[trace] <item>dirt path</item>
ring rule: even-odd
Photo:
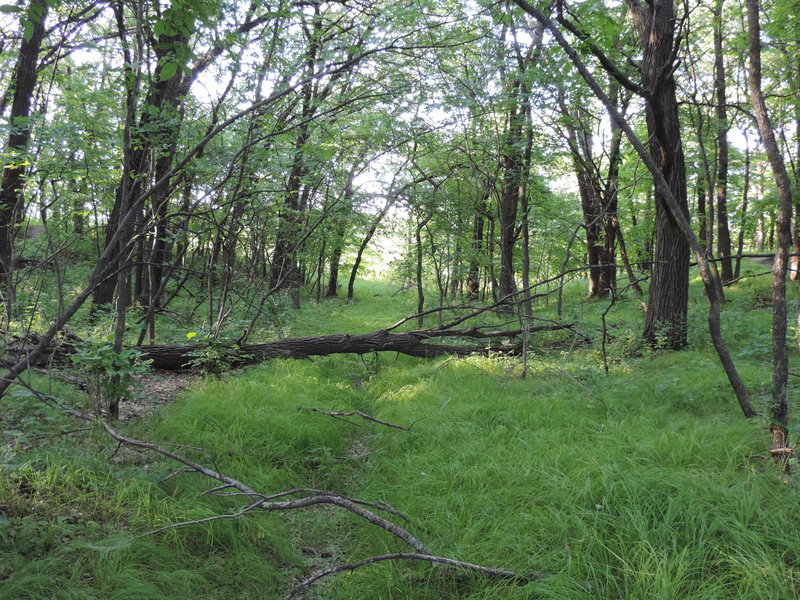
[[[136,392],[120,403],[120,420],[135,420],[152,415],[155,411],[171,402],[186,388],[200,381],[202,377],[193,373],[160,371],[155,371],[136,377]]]

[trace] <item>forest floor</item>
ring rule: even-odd
[[[605,354],[599,343],[607,300],[585,300],[582,281],[567,290],[563,319],[576,322],[593,344],[575,343],[569,332],[547,332],[536,338],[526,364],[518,357],[413,358],[389,354],[272,361],[215,378],[164,372],[139,376],[135,394],[122,404],[121,433],[153,442],[245,483],[264,495],[299,488],[315,488],[394,507],[403,517],[383,512],[439,555],[492,567],[548,576],[538,581],[509,583],[423,562],[388,561],[328,577],[295,597],[329,599],[669,599],[800,598],[799,474],[784,474],[767,459],[770,359],[768,277],[747,277],[727,292],[723,327],[761,418],[743,419],[709,342],[704,322],[706,307],[698,279],[693,278],[689,349],[673,353],[643,346],[638,339],[642,317],[638,298],[621,297],[607,315]],[[212,519],[244,508],[242,497],[203,493],[216,484],[195,473],[176,473],[177,464],[139,448],[120,448],[97,427],[76,423],[19,386],[4,402],[0,454],[0,599],[277,599],[317,569],[413,549],[386,531],[332,505],[273,513],[251,511],[238,518]],[[286,313],[275,329],[278,337],[374,331],[414,311],[415,296],[382,283],[361,283],[354,303],[334,299]],[[86,395],[68,385],[35,374],[31,385],[75,407],[87,407]],[[364,413],[408,431],[353,417],[350,423],[309,409]],[[797,422],[797,388],[792,381],[792,423]],[[553,317],[553,305],[541,304],[536,315]],[[197,523],[149,533],[187,520]]]
[[[174,400],[185,389],[200,382],[203,378],[194,372],[153,371],[133,377],[135,381],[134,387],[138,392],[123,399],[120,404],[120,421],[126,421],[151,417],[160,409]]]

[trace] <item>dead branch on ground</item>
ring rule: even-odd
[[[323,578],[345,571],[353,571],[363,566],[389,560],[416,560],[447,565],[492,578],[510,580],[522,584],[545,578],[545,575],[535,573],[521,574],[509,570],[492,568],[429,554],[397,553],[374,556],[352,563],[340,565],[318,571],[302,581],[284,596],[284,600],[291,600],[295,595]]]
[[[360,411],[349,411],[345,412],[341,411],[326,411],[322,409],[313,407],[299,407],[298,410],[303,411],[314,412],[329,416],[357,426],[358,424],[346,419],[346,417],[357,416],[365,420],[369,421],[389,427],[411,432],[411,427],[407,427],[394,424],[378,419]]]

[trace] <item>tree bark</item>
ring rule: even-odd
[[[662,1],[643,4],[636,0],[626,0],[640,38],[643,54],[641,66],[643,88],[647,91],[646,118],[650,143],[650,153],[685,218],[688,219],[688,210],[684,156],[680,132],[674,74],[675,13],[673,1]],[[655,258],[649,292],[643,337],[647,342],[663,344],[672,349],[683,349],[687,343],[687,330],[689,268],[690,248],[687,240],[667,205],[662,189],[655,188],[656,215],[656,239]]]
[[[479,297],[481,285],[481,273],[479,259],[483,254],[484,244],[484,217],[486,213],[486,204],[491,192],[491,185],[489,181],[485,181],[484,190],[478,205],[475,210],[472,236],[470,262],[467,283],[467,298],[470,300],[475,300]]]
[[[347,296],[348,300],[352,300],[354,293],[354,286],[360,264],[365,250],[378,228],[381,222],[388,212],[394,203],[396,199],[392,194],[387,199],[379,214],[375,218],[359,246],[354,264],[352,268],[348,284],[348,289]]]
[[[158,62],[138,124],[138,133],[131,132],[130,146],[125,152],[123,173],[117,188],[114,205],[106,227],[106,247],[116,238],[116,245],[112,250],[113,256],[108,275],[91,296],[93,308],[113,302],[120,268],[128,268],[120,261],[130,240],[138,236],[141,252],[140,266],[136,276],[136,292],[142,304],[148,306],[154,301],[153,294],[159,287],[168,252],[165,222],[168,199],[171,191],[170,178],[176,145],[181,126],[181,97],[185,92],[185,77],[179,65],[171,76],[169,72],[187,42],[186,36],[161,34],[154,48]],[[135,71],[131,64],[136,57],[131,56],[127,47],[126,28],[121,6],[115,6],[118,29],[129,61],[125,68],[128,111],[126,128],[131,131],[135,116],[140,71]],[[145,243],[144,236],[145,210],[140,210],[138,222],[128,229],[129,236],[116,236],[121,216],[127,213],[136,198],[150,189],[150,194],[149,215],[155,223],[155,230]],[[160,182],[157,188],[150,188],[154,181]],[[136,49],[137,58],[142,49]]]
[[[522,169],[522,116],[516,105],[516,96],[520,85],[518,80],[513,83],[509,92],[513,96],[512,103],[508,116],[508,127],[502,159],[504,174],[498,209],[500,236],[499,244],[500,262],[499,293],[501,297],[510,296],[516,289],[514,262],[514,250],[516,243],[516,223],[519,204],[520,184]]]
[[[734,278],[733,273],[731,255],[731,239],[729,225],[727,202],[728,176],[729,165],[728,122],[725,71],[722,45],[723,27],[722,13],[724,0],[716,0],[714,10],[714,53],[715,57],[714,74],[716,98],[717,146],[716,207],[717,215],[717,254],[720,259],[720,277],[722,285],[730,284]]]
[[[773,309],[772,332],[773,359],[772,390],[773,395],[771,411],[775,444],[786,445],[788,418],[787,383],[788,378],[787,323],[786,279],[789,249],[792,243],[790,226],[792,213],[792,195],[790,181],[783,157],[773,131],[761,86],[761,43],[758,0],[746,0],[748,27],[748,43],[749,55],[748,86],[754,113],[763,144],[773,172],[779,196],[779,210],[776,222],[778,242],[772,272],[772,297]],[[778,428],[782,436],[774,434]]]
[[[23,189],[27,162],[24,158],[30,139],[32,128],[30,120],[34,91],[38,80],[37,73],[39,52],[45,35],[45,24],[49,4],[44,0],[32,0],[22,22],[31,24],[30,35],[24,36],[20,46],[14,78],[11,84],[13,91],[12,107],[9,117],[11,127],[3,158],[2,184],[0,188],[0,279],[6,286],[8,293],[12,296],[13,249],[14,227],[23,204]]]
[[[745,137],[746,142],[745,155],[744,178],[742,193],[742,201],[739,222],[738,244],[737,257],[735,262],[734,279],[738,279],[740,275],[741,263],[741,257],[744,248],[745,230],[746,220],[748,216],[749,191],[750,183],[750,167],[751,163],[750,156],[750,148],[746,135]]]
[[[356,335],[341,334],[309,337],[290,338],[262,344],[244,344],[236,347],[231,366],[253,364],[274,358],[304,359],[313,356],[325,356],[335,354],[365,354],[373,352],[395,352],[415,357],[430,358],[446,355],[466,356],[472,354],[484,354],[504,349],[509,352],[517,350],[514,345],[496,346],[491,349],[485,345],[451,345],[433,344],[428,341],[438,337],[456,337],[482,339],[506,338],[523,334],[522,330],[500,331],[485,331],[475,328],[461,330],[435,329],[396,333],[381,330],[369,333]],[[153,369],[180,370],[189,369],[187,365],[203,347],[199,345],[152,345],[140,347],[143,360],[150,360]],[[528,333],[569,329],[571,324],[557,324],[529,328]]]

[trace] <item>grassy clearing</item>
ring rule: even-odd
[[[747,423],[741,416],[705,335],[703,294],[695,288],[690,351],[663,354],[638,344],[639,301],[622,300],[609,315],[609,376],[605,375],[598,346],[572,347],[563,332],[542,337],[548,349],[534,352],[526,379],[517,360],[483,358],[423,360],[391,356],[370,357],[334,356],[311,361],[273,361],[222,380],[209,379],[188,391],[159,417],[127,426],[133,435],[203,448],[181,450],[267,493],[299,486],[328,488],[353,496],[390,503],[409,517],[408,528],[436,553],[487,565],[549,574],[547,580],[520,586],[500,584],[425,564],[381,564],[332,578],[308,593],[308,598],[455,599],[711,599],[800,597],[800,536],[796,534],[797,476],[783,477],[760,455],[768,444],[763,420]],[[13,398],[4,416],[4,449],[0,459],[0,598],[159,598],[279,598],[297,577],[319,566],[408,548],[351,516],[328,509],[248,517],[180,528],[145,537],[134,536],[161,526],[238,509],[236,500],[199,495],[207,483],[187,473],[161,482],[174,467],[145,454],[116,449],[95,431],[52,437],[53,432],[77,427],[25,395]],[[307,308],[284,323],[289,335],[371,331],[412,312],[413,299],[378,283],[360,290],[358,302],[327,301]],[[725,318],[730,342],[750,387],[765,401],[769,378],[768,313],[755,308],[767,282],[747,280],[731,292]],[[604,303],[582,301],[582,287],[570,288],[564,314],[596,338]],[[355,426],[297,408],[311,406],[332,410],[357,409],[413,429],[407,433],[371,424]],[[82,403],[76,392],[56,387],[51,393]]]

